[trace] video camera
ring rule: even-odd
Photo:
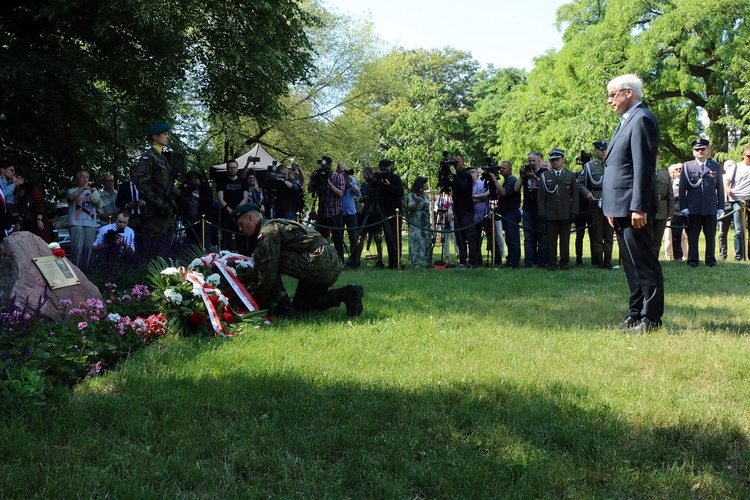
[[[443,193],[450,193],[451,185],[451,166],[455,166],[459,163],[454,159],[449,159],[449,152],[446,150],[442,150],[442,158],[439,165],[438,176],[438,180],[437,184]]]
[[[494,174],[496,179],[500,168],[497,164],[495,164],[491,156],[486,156],[485,161],[486,165],[480,168],[484,171],[482,173],[480,178],[486,182],[489,181],[493,181],[489,174],[491,173]]]
[[[576,163],[579,165],[584,165],[592,160],[592,155],[584,150],[581,150],[580,153],[579,157],[576,158]]]
[[[111,229],[107,231],[104,235],[104,240],[105,244],[111,246],[116,244],[118,239],[122,239],[122,233],[124,233],[124,228],[118,228],[117,230]]]
[[[318,193],[325,188],[327,180],[332,174],[332,158],[324,156],[316,162],[321,166],[313,172],[311,177],[311,181],[314,193]]]

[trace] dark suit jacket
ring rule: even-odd
[[[656,158],[658,150],[659,129],[655,116],[640,102],[612,136],[606,158],[602,194],[602,207],[604,215],[610,217],[630,217],[632,212],[637,211],[652,214],[656,211],[657,198],[656,179]]]
[[[131,184],[130,180],[124,182],[119,185],[116,199],[115,204],[118,209],[125,210],[127,209],[127,205],[133,201],[132,199]]]
[[[713,160],[707,159],[705,173],[701,168],[699,163],[695,160],[686,162],[683,167],[679,183],[679,196],[681,209],[688,209],[690,215],[716,215],[718,209],[724,209],[724,189],[722,177],[722,166]],[[688,181],[694,184],[701,182],[697,187],[692,187]]]

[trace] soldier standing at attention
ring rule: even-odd
[[[605,269],[613,269],[611,262],[614,236],[614,231],[603,214],[601,206],[602,182],[604,174],[604,166],[603,161],[607,153],[608,143],[602,139],[593,143],[596,158],[586,163],[578,178],[578,183],[583,197],[586,201],[591,215],[591,224],[589,228],[589,236],[591,244],[591,252],[592,265]]]
[[[538,213],[541,221],[546,225],[547,245],[547,266],[550,271],[557,269],[557,243],[559,237],[560,245],[560,258],[559,265],[561,270],[567,270],[570,256],[570,240],[571,224],[579,210],[579,190],[575,173],[563,168],[564,160],[564,151],[553,147],[549,155],[552,170],[542,173],[540,177],[540,186],[538,196]]]
[[[722,178],[722,167],[719,163],[707,158],[708,139],[700,138],[691,142],[695,160],[684,163],[679,185],[680,208],[688,217],[688,266],[697,267],[699,263],[699,249],[698,245],[700,232],[703,231],[705,238],[705,262],[707,266],[712,267],[716,265],[715,255],[717,215],[723,214],[724,204],[724,184]]]
[[[146,204],[142,207],[144,240],[146,248],[141,249],[145,258],[152,258],[158,255],[165,255],[170,245],[175,226],[174,189],[169,186],[172,179],[172,169],[163,152],[168,143],[170,127],[166,122],[150,125],[146,133],[152,146],[142,154],[137,167],[137,187],[140,198]]]

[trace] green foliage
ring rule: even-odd
[[[50,186],[67,187],[67,178],[82,165],[115,165],[123,174],[129,158],[141,148],[147,124],[159,121],[175,121],[188,94],[209,115],[250,114],[260,119],[280,115],[279,98],[288,92],[288,85],[306,77],[310,70],[311,48],[305,30],[316,21],[293,0],[229,3],[217,0],[118,0],[101,3],[88,0],[53,1],[43,0],[30,5],[16,0],[7,0],[0,7],[0,58],[4,62],[0,74],[0,148],[22,157],[21,166],[34,165],[36,174]]]

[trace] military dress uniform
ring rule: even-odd
[[[569,263],[571,223],[579,212],[579,190],[575,173],[564,169],[557,171],[552,170],[542,173],[540,179],[540,187],[538,193],[538,212],[540,219],[546,223],[547,245],[547,263],[548,269],[553,270],[557,264],[557,242],[559,237],[560,245],[560,269],[567,269]]]
[[[348,285],[341,288],[329,290],[339,277],[340,273],[345,267],[336,250],[314,228],[302,225],[294,221],[283,219],[261,219],[256,246],[253,255],[257,272],[257,283],[250,285],[249,289],[260,308],[267,309],[275,304],[281,314],[296,310],[323,310],[345,304],[349,315],[359,315],[362,310],[362,302],[363,288],[359,285]],[[299,280],[293,302],[290,301],[281,279],[282,273]],[[240,217],[248,204],[242,204],[232,212],[235,218]]]
[[[706,243],[705,254],[705,263],[709,266],[714,266],[716,262],[715,254],[717,217],[718,211],[724,209],[724,189],[722,177],[722,167],[719,163],[707,158],[703,166],[696,160],[684,163],[679,185],[680,208],[688,212],[688,265],[695,268],[699,262],[699,254],[698,243],[701,230],[704,234]]]
[[[614,230],[603,213],[600,204],[602,192],[602,182],[604,174],[604,165],[600,160],[596,159],[586,163],[578,178],[578,184],[582,194],[581,199],[585,200],[590,192],[594,195],[595,201],[586,200],[586,208],[591,214],[591,221],[589,229],[589,236],[591,244],[591,254],[592,264],[602,268],[612,269],[611,263],[614,235]]]

